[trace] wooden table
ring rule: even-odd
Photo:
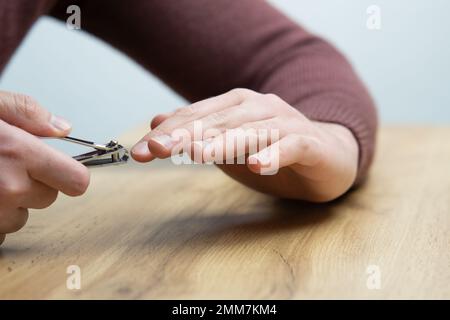
[[[334,203],[323,205],[278,200],[243,187],[212,166],[177,166],[161,161],[146,165],[133,164],[92,170],[92,185],[85,196],[78,198],[61,197],[50,209],[32,213],[28,224],[23,230],[8,237],[0,250],[0,298],[36,298],[40,299],[69,298],[181,299],[274,298],[278,299],[335,298],[450,298],[450,128],[389,127],[381,129],[377,157],[368,183]],[[78,265],[81,271],[81,290],[69,290],[66,285],[69,265]],[[143,132],[142,128],[122,138],[130,145]]]

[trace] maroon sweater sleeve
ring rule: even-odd
[[[186,99],[194,101],[222,93],[236,87],[242,87],[265,93],[275,93],[312,120],[337,123],[350,128],[359,144],[359,168],[357,182],[364,177],[373,157],[377,122],[375,108],[368,93],[344,57],[325,41],[305,30],[263,0],[129,0],[111,0],[67,1],[58,1],[51,11],[51,15],[66,20],[66,9],[69,4],[79,4],[82,14],[82,28],[106,41],[127,54],[156,75]]]

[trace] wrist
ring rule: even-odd
[[[316,121],[312,121],[312,134],[320,143],[322,151],[321,159],[314,167],[294,166],[291,167],[301,178],[309,195],[307,200],[321,202],[329,201],[338,197],[347,191],[354,183],[357,178],[359,149],[358,143],[352,132],[348,128],[338,124]]]
[[[338,145],[345,148],[346,150],[350,152],[357,158],[359,152],[359,148],[358,143],[355,137],[351,131],[346,127],[342,125],[334,123],[316,121],[312,121],[313,125],[317,128],[321,135],[320,139],[325,139],[331,143]]]

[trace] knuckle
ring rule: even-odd
[[[28,219],[28,215],[19,215],[19,216],[14,219],[13,219],[11,223],[9,223],[7,228],[6,233],[13,233],[18,231],[24,227],[25,226]]]
[[[278,95],[271,93],[269,93],[264,95],[264,99],[269,102],[272,106],[278,106],[282,104],[283,102],[283,101]]]
[[[276,120],[274,119],[267,119],[269,120],[262,121],[255,127],[251,123],[243,125],[242,127],[246,129],[254,129],[258,134],[262,136],[267,135],[267,136],[271,134],[273,130],[278,130],[279,126]]]
[[[2,137],[4,136],[0,134],[0,138],[2,142],[0,145],[0,156],[5,159],[15,160],[19,160],[21,157],[22,152],[23,148],[18,148],[17,146],[17,142],[13,141],[14,140],[10,137],[12,136],[8,136]]]
[[[210,121],[213,125],[217,126],[221,126],[225,123],[226,119],[226,114],[225,116],[224,112],[215,112],[207,116],[208,120],[209,123]]]
[[[233,108],[233,113],[234,113],[236,117],[240,117],[242,118],[248,116],[250,112],[249,108],[244,104],[240,104],[234,107]]]
[[[78,196],[83,195],[86,191],[89,185],[90,181],[90,176],[89,172],[86,167],[82,166],[78,171],[76,174],[72,188],[73,188],[72,193],[73,196]]]
[[[154,129],[165,121],[166,117],[166,116],[161,114],[156,116],[151,120],[150,126],[153,130]]]
[[[253,131],[258,132],[256,131],[260,128],[253,128],[255,127],[251,124],[247,123],[240,126],[240,127],[244,132],[248,132]]]
[[[250,89],[244,88],[235,88],[231,90],[230,89],[229,93],[237,96],[237,98],[244,99],[253,96],[257,94],[258,93]]]
[[[175,115],[180,116],[191,116],[195,114],[196,113],[196,109],[191,105],[183,107],[179,108],[178,107],[175,111]]]
[[[0,222],[0,232],[5,234],[12,233],[19,231],[20,229],[24,227],[28,219],[28,209],[16,209],[12,211],[3,212],[0,214],[2,218]]]
[[[39,106],[36,100],[33,98],[27,95],[21,94],[12,94],[12,98],[17,111],[19,113],[24,116],[28,119],[35,119],[38,114],[39,114]]]
[[[70,172],[65,179],[62,186],[58,187],[58,189],[67,195],[74,197],[83,195],[86,191],[89,185],[90,181],[90,175],[88,169],[83,165],[79,163],[76,163],[76,166],[71,168]]]
[[[298,141],[298,143],[299,149],[302,154],[308,154],[311,148],[311,147],[310,143],[309,143],[303,139],[302,139]]]
[[[19,198],[23,198],[26,195],[28,191],[26,187],[20,183],[12,181],[0,181],[0,199],[5,200],[8,202],[13,202],[11,201]]]
[[[164,126],[159,126],[154,129],[151,130],[150,135],[151,137],[155,137],[161,135],[171,134],[170,130],[167,129],[169,128],[164,128]]]
[[[306,141],[302,135],[298,134],[290,134],[290,139],[300,152],[304,152],[308,150],[309,149],[309,145]]]
[[[311,152],[316,153],[318,153],[321,149],[321,143],[318,139],[307,136],[304,136],[300,134],[290,134],[292,143],[296,146],[297,150],[303,154],[307,154]]]
[[[58,191],[56,190],[52,190],[47,193],[47,194],[43,199],[42,204],[38,207],[34,208],[37,209],[44,209],[52,205],[57,199],[58,195]]]

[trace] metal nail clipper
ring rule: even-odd
[[[67,136],[68,137],[60,138],[62,140],[81,145],[93,148],[96,150],[91,152],[72,157],[86,166],[102,166],[116,164],[121,164],[126,163],[129,157],[129,153],[127,149],[126,149],[116,141],[112,140],[108,143],[104,145],[101,144],[97,144],[93,142]]]

